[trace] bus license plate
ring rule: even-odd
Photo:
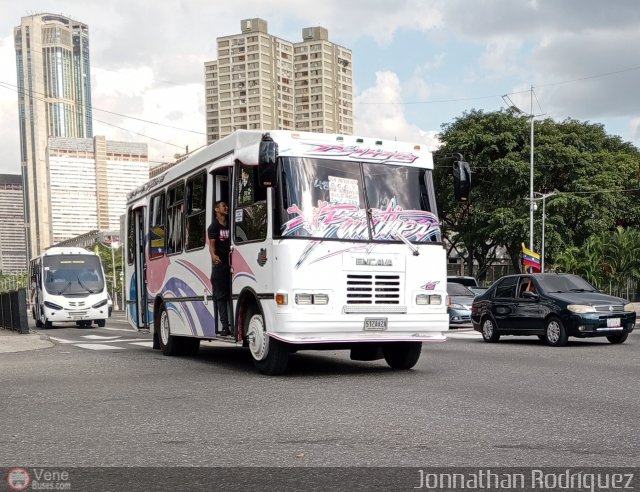
[[[364,331],[382,331],[387,329],[387,318],[365,318],[364,323]]]
[[[619,318],[608,318],[607,321],[607,327],[620,327],[621,325],[621,319]]]

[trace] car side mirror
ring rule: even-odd
[[[539,299],[539,294],[534,292],[526,291],[522,293],[522,297],[528,299],[536,300]]]

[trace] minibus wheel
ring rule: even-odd
[[[163,355],[169,356],[178,355],[179,349],[178,345],[179,345],[178,341],[175,336],[171,335],[169,319],[168,313],[164,304],[162,304],[160,308],[160,314],[157,328],[157,338]]]
[[[420,357],[422,348],[422,342],[389,342],[382,345],[382,350],[386,363],[393,369],[404,370],[411,369],[418,361]]]
[[[286,369],[289,356],[289,350],[286,344],[268,335],[265,328],[264,319],[261,313],[254,307],[249,310],[246,320],[245,333],[248,340],[249,349],[253,359],[254,364],[260,373],[268,375],[278,375],[283,373]]]

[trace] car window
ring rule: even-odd
[[[533,281],[530,277],[522,277],[520,281],[518,289],[518,297],[524,297],[524,292],[529,292],[536,293],[537,290]]]
[[[452,282],[447,282],[447,293],[451,296],[474,296],[474,294],[466,287],[461,284],[456,283]]]
[[[552,292],[588,291],[592,292],[598,290],[579,276],[566,274],[567,275],[546,275],[539,279],[545,291]]]
[[[511,298],[515,297],[516,289],[516,285],[519,277],[507,277],[499,281],[498,285],[496,286],[495,297],[507,297]]]

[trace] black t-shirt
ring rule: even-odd
[[[214,239],[215,241],[215,253],[220,259],[222,265],[228,265],[228,259],[230,251],[230,234],[228,225],[221,225],[216,218],[213,222],[208,228],[207,232],[209,240]]]

